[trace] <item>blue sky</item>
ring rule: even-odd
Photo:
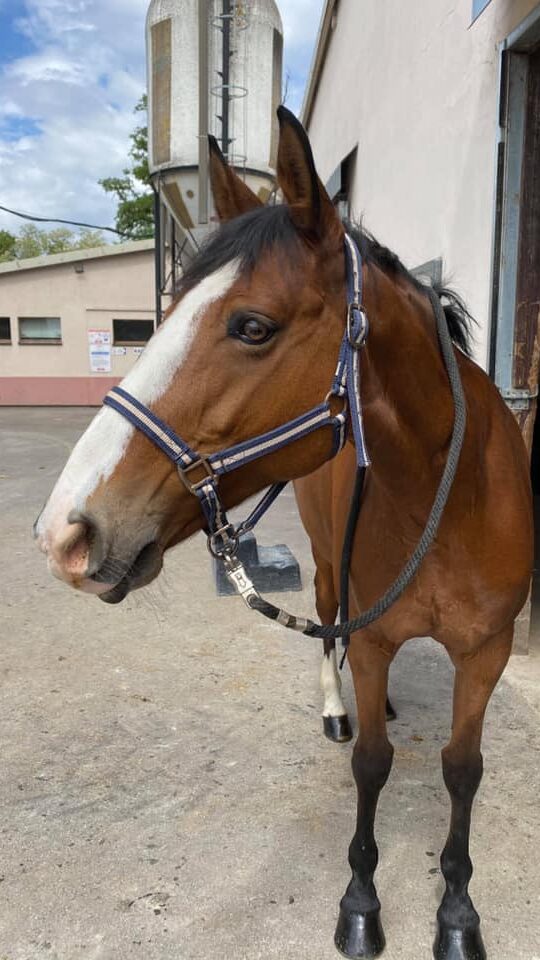
[[[0,0],[0,204],[25,212],[108,225],[114,220],[114,203],[97,184],[99,178],[120,173],[126,162],[130,133],[134,125],[133,108],[145,88],[145,56],[144,23],[149,0]],[[324,0],[278,0],[283,18],[285,38],[284,64],[288,80],[288,105],[298,113]],[[0,212],[0,229],[17,230],[22,222]]]

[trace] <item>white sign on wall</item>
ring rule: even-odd
[[[92,373],[111,373],[111,332],[108,330],[89,330],[88,335],[89,349],[90,369]]]

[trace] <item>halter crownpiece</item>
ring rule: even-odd
[[[286,485],[287,481],[274,484],[266,493],[248,518],[235,528],[228,520],[217,489],[220,476],[276,451],[310,434],[321,427],[330,426],[335,438],[330,458],[334,456],[343,448],[346,439],[349,413],[352,426],[358,467],[366,467],[369,463],[364,434],[360,395],[359,351],[365,341],[368,331],[368,320],[362,305],[362,258],[354,240],[346,234],[345,247],[347,295],[347,317],[336,370],[330,390],[324,402],[281,426],[218,452],[206,455],[198,454],[164,422],[134,396],[121,387],[113,387],[103,400],[104,404],[114,409],[148,437],[176,466],[181,480],[189,491],[198,498],[205,518],[209,550],[216,557],[233,558],[241,535],[251,530],[268,509]],[[330,401],[332,397],[342,398],[343,405],[340,413],[332,414]],[[226,570],[231,580],[231,571]],[[233,581],[238,590],[239,584]]]

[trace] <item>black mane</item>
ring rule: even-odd
[[[248,274],[252,271],[265,253],[271,250],[279,249],[291,254],[301,249],[302,242],[285,204],[257,208],[222,224],[218,230],[210,234],[191,263],[186,268],[180,282],[180,290],[190,289],[208,275],[234,260],[238,260],[242,272]]]
[[[396,254],[382,245],[367,231],[355,224],[348,222],[345,225],[347,231],[357,243],[363,258],[367,263],[372,262],[390,277],[400,277],[407,280],[418,291],[426,293],[429,285],[413,275],[404,265]],[[471,328],[475,321],[461,297],[443,282],[433,282],[431,285],[441,300],[452,340],[466,355],[471,356]]]
[[[292,256],[302,248],[302,241],[285,204],[257,208],[225,223],[207,239],[194,259],[186,268],[180,282],[180,290],[190,289],[211,273],[234,260],[238,260],[241,272],[249,274],[267,251],[278,249],[288,256]],[[405,279],[417,290],[425,293],[429,286],[416,277],[405,267],[396,254],[380,244],[371,234],[358,225],[348,222],[343,225],[357,244],[365,262],[375,264],[389,276]],[[434,283],[433,288],[442,301],[452,341],[467,355],[471,355],[471,327],[474,321],[465,304],[458,294],[441,283]]]

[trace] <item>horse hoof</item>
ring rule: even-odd
[[[323,716],[323,727],[325,736],[332,741],[341,743],[350,741],[352,738],[352,732],[347,714],[339,716]]]
[[[439,924],[433,951],[435,960],[486,960],[486,952],[480,931],[479,926],[462,929],[452,928]]]
[[[397,717],[396,711],[394,709],[389,699],[387,697],[386,704],[386,719],[389,721],[395,720]]]
[[[349,913],[341,909],[335,934],[334,941],[338,951],[344,956],[353,960],[365,960],[379,956],[383,952],[385,945],[385,939],[380,919],[380,909],[374,910],[363,914],[354,912]]]

